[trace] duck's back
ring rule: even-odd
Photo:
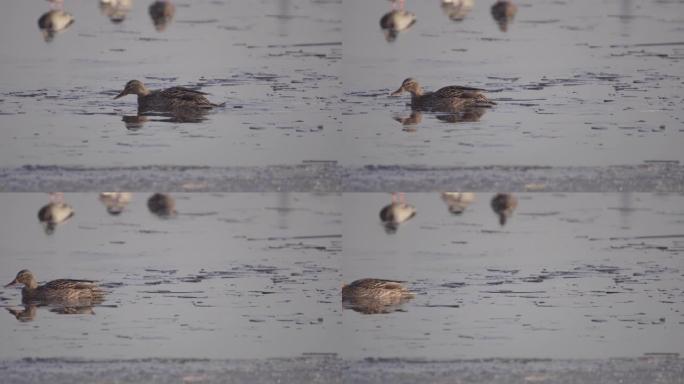
[[[206,93],[199,91],[183,87],[173,87],[163,90],[153,91],[148,95],[139,98],[139,106],[142,108],[170,109],[179,108],[211,108],[217,105],[212,103],[205,97]]]

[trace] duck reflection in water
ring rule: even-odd
[[[502,32],[507,32],[509,22],[512,22],[517,12],[517,7],[512,1],[508,0],[498,0],[491,8],[491,12],[492,16],[497,23],[499,28]]]
[[[450,20],[455,21],[459,21],[463,20],[466,16],[472,9],[474,4],[474,0],[441,0],[441,8],[444,14],[448,16]]]
[[[499,193],[492,198],[491,202],[491,206],[493,210],[498,216],[500,225],[504,226],[509,218],[511,217],[518,204],[518,199],[514,195],[507,193]]]
[[[38,310],[37,312],[38,307],[45,307],[49,308],[49,311],[57,314],[70,315],[95,315],[93,308],[94,303],[89,303],[92,305],[80,306],[39,305],[34,303],[23,304],[23,308],[13,308],[9,307],[5,309],[16,318],[19,322],[29,322],[35,320]]]
[[[405,197],[403,193],[392,193],[392,202],[381,209],[379,215],[382,223],[387,234],[395,234],[399,226],[399,225],[413,218],[416,214],[416,207],[405,202]]]
[[[132,7],[132,0],[100,0],[100,9],[103,15],[107,16],[111,22],[117,24],[123,22],[126,16]]]
[[[53,9],[41,15],[38,21],[38,25],[45,42],[49,42],[53,40],[57,33],[65,30],[74,23],[74,19],[72,15],[60,9]]]
[[[107,212],[111,215],[120,215],[131,200],[132,196],[131,192],[102,192],[99,196],[99,200],[105,205]]]
[[[459,110],[447,112],[443,112],[434,114],[435,118],[441,121],[449,123],[474,122],[479,121],[489,108],[471,107],[464,107]],[[404,130],[409,131],[415,131],[415,127],[410,127],[422,123],[423,113],[421,110],[417,110],[413,109],[408,117],[396,115],[392,118],[406,127]]]
[[[415,14],[401,9],[399,10],[395,9],[383,15],[380,20],[380,26],[387,42],[391,42],[395,41],[399,33],[407,30],[415,24],[416,20]]]
[[[148,10],[154,26],[157,31],[160,32],[164,31],[173,18],[175,13],[175,5],[169,0],[161,0],[154,2],[150,5]]]
[[[207,120],[208,110],[204,109],[177,109],[175,110],[162,112],[144,111],[139,110],[137,115],[122,115],[122,121],[126,129],[130,131],[138,131],[148,122],[179,123],[199,123]]]
[[[353,310],[365,314],[384,314],[398,311],[402,311],[401,306],[405,303],[412,299],[415,295],[406,288],[401,281],[370,278],[355,281],[342,287],[342,302],[343,308]]]
[[[41,207],[38,212],[38,218],[44,229],[45,233],[49,235],[53,233],[58,225],[63,223],[75,215],[72,207],[64,202],[64,197],[62,193],[51,193],[49,203]]]

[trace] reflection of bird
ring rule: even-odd
[[[125,18],[127,14],[131,9],[132,5],[132,0],[100,0],[100,8],[101,12],[109,18],[112,23],[118,23],[122,22]]]
[[[508,23],[512,21],[517,12],[517,7],[512,1],[508,0],[498,0],[491,8],[491,12],[492,16],[499,26],[499,27],[502,32],[506,32],[508,27]]]
[[[104,204],[108,213],[112,215],[119,215],[124,209],[126,205],[130,202],[132,195],[130,192],[102,192],[99,196],[99,200]]]
[[[441,88],[434,92],[425,92],[417,81],[411,78],[406,78],[398,89],[390,95],[396,96],[408,91],[411,95],[411,104],[412,108],[432,111],[457,111],[469,107],[478,107],[482,108],[489,107],[496,104],[483,95],[484,90],[476,88],[457,86],[448,86]]]
[[[407,221],[416,215],[416,211],[415,207],[405,202],[403,193],[400,193],[398,200],[396,194],[392,194],[392,203],[382,208],[379,214],[380,218],[384,225],[387,233],[395,233],[399,225]]]
[[[176,214],[175,205],[175,199],[171,196],[167,194],[155,193],[148,199],[147,204],[149,211],[156,215],[163,217],[175,215]]]
[[[47,42],[51,41],[57,33],[64,30],[74,23],[74,19],[72,15],[62,10],[52,10],[47,12],[40,17],[38,21],[38,25],[43,35],[44,40]]]
[[[416,21],[416,17],[413,13],[403,10],[394,10],[382,16],[380,20],[380,25],[385,35],[386,40],[390,42],[395,40],[399,32],[404,31],[411,27]]]
[[[414,297],[414,294],[409,291],[400,281],[396,281],[370,278],[355,281],[342,287],[342,296],[343,306],[366,314],[385,313],[391,312],[398,306]]]
[[[51,281],[43,285],[39,286],[33,274],[28,270],[24,269],[17,274],[14,280],[5,286],[6,287],[17,284],[23,284],[22,297],[22,302],[61,303],[72,303],[76,304],[91,303],[94,301],[101,301],[104,295],[103,291],[98,287],[95,281],[87,280],[60,279]]]
[[[182,87],[174,87],[162,90],[148,90],[143,83],[137,80],[131,80],[125,86],[124,90],[119,93],[114,100],[129,94],[133,94],[138,96],[138,106],[139,110],[156,110],[161,111],[191,109],[208,109],[220,105],[214,104],[204,97],[206,93],[191,89]]]
[[[499,222],[501,226],[505,225],[507,220],[512,214],[515,209],[516,209],[518,202],[517,198],[511,194],[501,193],[495,195],[491,201],[491,206],[493,210],[499,217]]]
[[[449,212],[453,214],[461,214],[475,199],[475,194],[471,192],[443,192],[441,195],[442,200],[447,204]]]
[[[172,20],[175,13],[175,5],[168,0],[159,0],[161,1],[156,1],[150,5],[148,10],[151,17],[156,30],[160,32],[165,30],[168,23]]]
[[[23,309],[6,308],[7,311],[14,316],[18,321],[23,322],[29,322],[34,320],[36,315],[37,310],[37,306],[34,304],[26,304]]]
[[[442,11],[448,16],[450,20],[455,21],[459,21],[464,19],[466,15],[470,12],[474,4],[474,0],[442,0],[441,5]]]
[[[42,207],[38,213],[38,220],[44,225],[46,234],[50,234],[53,233],[57,225],[62,223],[74,216],[74,212],[71,206],[63,202],[57,201],[53,201]]]
[[[92,305],[98,304],[98,301],[88,300],[78,300],[86,304],[79,306],[74,306],[50,305],[50,312],[69,315],[74,314],[83,314],[94,315],[95,313],[93,310]],[[29,322],[34,320],[36,316],[38,306],[34,303],[25,303],[23,309],[6,308],[8,312],[12,314],[19,322]]]

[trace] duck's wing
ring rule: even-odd
[[[442,98],[477,98],[482,96],[483,89],[475,88],[471,87],[457,86],[448,86],[441,88],[433,93],[432,94],[433,97]]]
[[[63,279],[50,281],[41,287],[47,289],[53,290],[72,289],[92,289],[97,288],[97,282],[92,280]]]
[[[160,94],[167,97],[179,98],[188,99],[192,99],[200,97],[207,94],[207,93],[192,89],[183,87],[173,87],[160,91]]]
[[[401,281],[389,280],[381,279],[369,278],[355,281],[350,285],[356,288],[375,289],[398,290],[407,290],[404,286]]]

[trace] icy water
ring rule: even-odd
[[[344,256],[342,270],[345,281],[368,277],[404,280],[417,296],[389,314],[363,314],[350,309],[343,312],[343,337],[339,355],[348,358],[383,356],[436,359],[504,357],[509,358],[578,358],[637,357],[647,353],[684,353],[684,261],[684,195],[628,194],[519,194],[517,208],[503,228],[489,205],[493,194],[478,193],[475,202],[460,215],[452,215],[437,194],[406,194],[406,200],[417,208],[417,216],[400,226],[395,234],[386,234],[376,213],[391,200],[389,194],[347,194],[343,195],[344,219]]]
[[[340,336],[339,269],[341,242],[341,216],[337,195],[282,194],[175,194],[177,216],[165,219],[151,214],[145,205],[149,194],[137,193],[119,216],[109,215],[95,194],[66,194],[65,199],[74,209],[75,215],[49,235],[44,234],[36,215],[47,199],[45,194],[0,194],[0,208],[7,216],[0,226],[1,282],[6,285],[23,268],[31,269],[40,282],[60,278],[97,279],[109,292],[103,304],[90,308],[66,309],[55,307],[23,308],[19,288],[0,288],[0,302],[4,308],[0,314],[0,358],[37,357],[125,358],[158,357],[263,358],[334,352]]]
[[[406,1],[405,9],[416,15],[416,23],[390,43],[386,41],[379,25],[380,18],[391,9],[388,3],[380,1],[349,0],[344,2],[344,50],[342,70],[346,104],[344,108],[345,150],[341,163],[351,165],[378,164],[416,164],[432,166],[522,165],[578,166],[632,165],[654,160],[680,162],[684,159],[679,149],[684,139],[684,102],[682,98],[684,9],[681,1],[658,1],[640,2],[607,0],[557,1],[515,1],[519,12],[503,33],[489,12],[493,2],[478,1],[462,21],[451,21],[442,10],[438,1]],[[429,91],[453,84],[484,88],[498,104],[495,108],[465,117],[434,113],[411,115],[408,93],[396,99],[388,96],[408,77],[413,77]]]
[[[175,2],[175,16],[162,31],[156,30],[148,12],[151,1],[135,1],[122,22],[114,23],[99,9],[97,0],[67,0],[63,10],[73,15],[75,22],[48,42],[43,40],[36,21],[50,9],[46,1],[13,2],[6,4],[0,18],[0,167],[14,167],[26,164],[104,166],[171,165],[244,166],[300,163],[306,160],[332,160],[341,135],[337,106],[340,92],[341,25],[339,1],[286,0],[282,1],[235,1],[225,0]],[[130,79],[139,79],[152,89],[176,86],[199,87],[212,102],[227,104],[203,116],[137,115],[135,95],[112,100]]]
[[[518,358],[581,358],[638,357],[648,353],[683,353],[682,253],[684,249],[684,196],[649,194],[520,194],[518,207],[503,228],[488,204],[492,194],[476,194],[476,201],[459,216],[449,213],[437,194],[406,194],[406,200],[417,208],[417,215],[389,235],[379,222],[378,211],[391,200],[389,194],[175,194],[177,216],[163,219],[150,213],[145,203],[150,194],[136,193],[120,215],[109,215],[95,194],[66,194],[64,198],[74,209],[75,215],[47,235],[35,215],[47,200],[46,194],[0,194],[0,205],[5,219],[0,226],[1,284],[9,283],[20,269],[30,268],[41,282],[59,278],[97,279],[108,290],[105,302],[88,308],[22,307],[20,289],[0,288],[0,344],[0,360],[27,357],[65,357],[108,359],[156,357],[238,359],[330,354],[353,360],[368,357],[396,357],[434,360],[489,357]],[[403,279],[417,297],[385,314],[365,314],[341,307],[340,284],[364,277]]]

